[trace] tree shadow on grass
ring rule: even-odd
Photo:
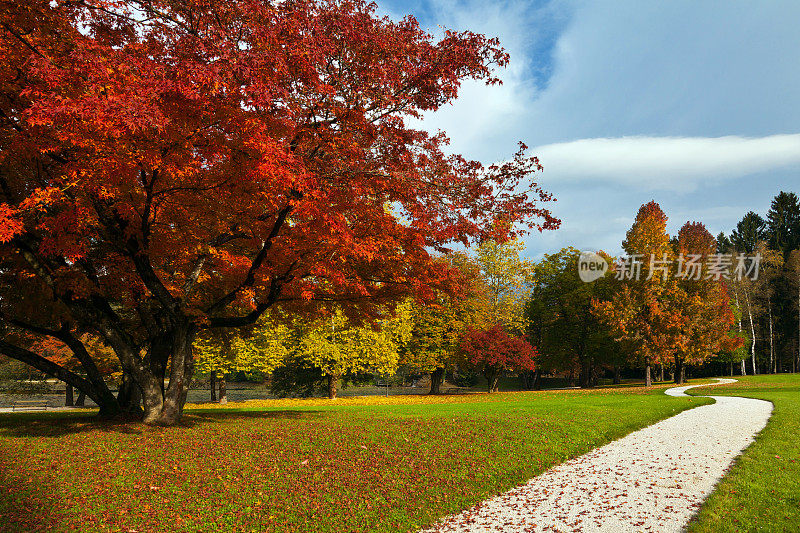
[[[324,415],[324,411],[308,410],[280,410],[258,411],[232,411],[221,409],[204,411],[200,410],[186,411],[178,426],[190,428],[209,423],[223,423],[236,420],[250,420],[259,419],[263,420],[278,419],[300,420],[303,419],[317,419]]]
[[[319,418],[323,411],[297,410],[253,411],[231,411],[220,409],[205,411],[187,411],[177,425],[171,427],[149,426],[134,418],[105,419],[91,413],[29,413],[0,416],[0,437],[25,437],[56,438],[68,435],[97,431],[136,435],[154,431],[165,431],[197,428],[203,425],[224,423],[236,420],[248,420],[259,419],[263,420],[282,419],[298,420],[312,418]]]

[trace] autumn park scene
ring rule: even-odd
[[[800,138],[798,5],[792,3],[630,2],[395,0],[0,0],[0,532],[729,532],[800,531]]]

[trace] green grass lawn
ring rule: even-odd
[[[702,398],[667,398],[661,386],[649,391],[639,388],[549,392],[507,393],[435,397],[402,397],[329,400],[279,400],[247,402],[248,408],[200,408],[189,410],[181,427],[163,428],[103,423],[79,412],[0,416],[0,529],[7,531],[55,530],[172,531],[402,531],[415,529],[507,489],[563,461],[685,409],[710,402]]]
[[[698,516],[689,527],[690,533],[750,531],[791,532],[800,531],[800,374],[780,374],[774,375],[735,377],[741,381],[730,385],[691,390],[690,394],[734,395],[768,400],[774,403],[774,411],[766,427],[740,457],[703,506]]]

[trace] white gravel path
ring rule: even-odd
[[[752,442],[755,435],[766,425],[773,407],[770,402],[745,398],[711,396],[717,403],[690,409],[557,466],[524,484],[461,513],[444,519],[425,532],[614,532],[681,532],[737,456]],[[672,396],[685,396],[684,391],[699,385],[670,388],[665,393]],[[719,384],[736,382],[732,379],[719,379]]]

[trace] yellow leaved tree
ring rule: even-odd
[[[455,253],[441,259],[449,264],[457,274],[456,283],[458,290],[451,294],[439,293],[433,300],[426,302],[416,302],[412,309],[412,318],[413,326],[410,339],[404,349],[401,364],[413,372],[429,373],[431,381],[429,394],[440,394],[446,370],[453,368],[458,362],[458,349],[461,338],[468,329],[483,329],[488,316],[486,286],[481,278],[479,266],[474,259],[465,254]]]
[[[530,261],[521,258],[520,254],[524,249],[524,243],[517,239],[504,242],[485,241],[478,246],[476,253],[476,260],[484,287],[479,296],[484,299],[483,310],[482,327],[477,329],[487,329],[500,324],[509,333],[521,334],[525,329],[524,306],[530,292],[533,276],[533,265]]]
[[[269,374],[285,360],[290,350],[290,338],[291,330],[284,324],[267,315],[258,321],[255,327],[243,334],[239,330],[221,329],[211,331],[205,330],[198,335],[194,344],[194,351],[197,371],[201,374],[209,374],[211,381],[211,395],[212,401],[216,400],[215,381],[219,384],[219,403],[227,403],[225,374],[239,371]]]
[[[525,245],[519,240],[500,242],[486,240],[478,247],[473,256],[457,253],[441,258],[458,272],[459,290],[453,295],[441,294],[431,302],[415,305],[413,311],[414,326],[411,339],[403,355],[402,364],[413,371],[431,374],[431,395],[440,393],[446,370],[459,364],[459,346],[464,335],[469,330],[486,331],[498,325],[512,334],[520,334],[525,328],[524,305],[530,290],[533,268],[530,262],[519,257]]]
[[[403,302],[396,307],[393,314],[389,314],[373,323],[355,324],[338,308],[328,317],[317,320],[303,327],[297,328],[299,336],[295,352],[307,365],[320,369],[327,379],[328,385],[328,396],[332,399],[336,397],[340,378],[346,374],[369,372],[386,375],[394,373],[397,368],[400,355],[400,348],[409,341],[412,326],[410,302]]]

